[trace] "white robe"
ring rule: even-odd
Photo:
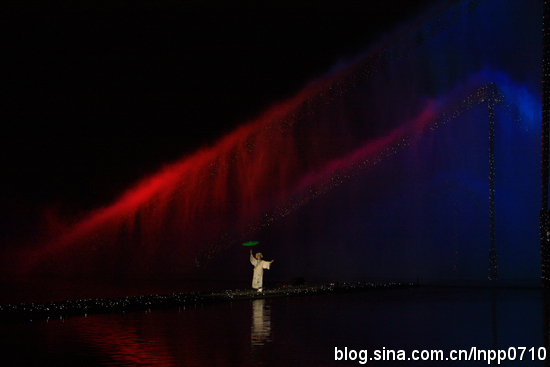
[[[252,264],[254,267],[253,279],[252,284],[252,288],[257,289],[262,288],[263,284],[263,269],[268,269],[269,271],[270,265],[272,263],[262,260],[258,260],[251,255],[250,256],[250,260]]]

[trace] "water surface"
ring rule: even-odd
[[[367,350],[367,365],[399,366],[412,365],[487,365],[487,361],[373,361],[375,349],[387,354],[387,359],[392,359],[391,351],[404,351],[408,359],[414,350],[442,350],[447,358],[452,349],[503,349],[523,347],[537,349],[549,343],[542,337],[549,332],[549,317],[545,310],[547,303],[541,290],[536,288],[438,287],[424,286],[417,288],[345,294],[320,295],[236,301],[169,310],[159,310],[121,314],[93,315],[58,320],[3,322],[0,333],[4,366],[38,365],[45,366],[263,366],[322,366],[361,365],[359,357],[353,361],[335,360],[337,350]],[[500,365],[544,365],[543,361],[533,361],[527,351],[522,361],[505,361]]]

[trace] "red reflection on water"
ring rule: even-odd
[[[234,306],[226,304],[211,308],[198,307],[172,311],[132,312],[127,314],[95,315],[84,317],[74,317],[64,320],[56,320],[41,324],[48,345],[46,350],[54,356],[62,356],[66,354],[80,358],[97,358],[100,365],[134,366],[140,365],[151,366],[227,366],[235,362],[241,365],[255,365],[246,363],[250,352],[249,342],[251,322],[248,318],[251,312],[249,303],[244,302]]]

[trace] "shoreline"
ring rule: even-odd
[[[312,295],[347,293],[354,292],[405,289],[420,286],[415,283],[377,283],[355,282],[328,282],[330,283],[310,284],[295,286],[286,286],[264,289],[260,292],[253,289],[240,289],[210,292],[199,292],[177,293],[162,295],[146,295],[110,298],[76,300],[52,302],[11,304],[0,306],[0,319],[5,320],[34,321],[39,320],[62,319],[77,316],[86,316],[96,314],[121,313],[175,308],[200,305],[239,300],[248,300],[278,297],[290,297]]]

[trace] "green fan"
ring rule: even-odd
[[[258,244],[260,242],[258,241],[251,241],[243,243],[243,246],[253,246]]]

